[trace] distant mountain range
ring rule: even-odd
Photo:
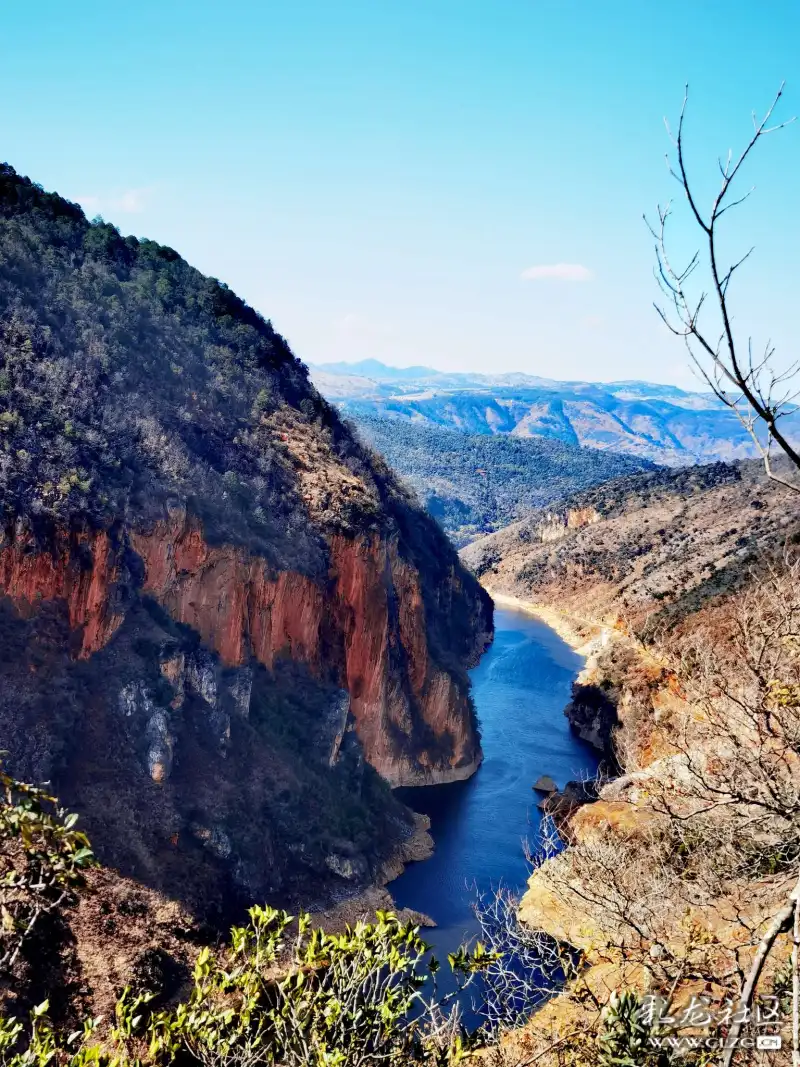
[[[710,393],[688,392],[673,386],[637,381],[607,383],[565,382],[517,373],[492,375],[441,372],[426,367],[392,368],[372,359],[354,363],[333,363],[310,367],[312,380],[324,395],[351,416],[374,415],[464,431],[473,434],[509,434],[516,437],[545,437],[571,444],[618,452],[672,466],[752,457],[756,453],[751,439],[737,417]],[[800,420],[795,414],[796,434],[800,433]]]

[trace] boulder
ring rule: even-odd
[[[558,790],[558,786],[552,777],[548,775],[540,775],[532,787],[534,790],[545,793],[553,793]]]

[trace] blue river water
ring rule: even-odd
[[[540,774],[549,774],[559,786],[597,770],[597,754],[571,732],[563,711],[570,697],[571,685],[584,661],[551,629],[531,614],[499,608],[495,613],[495,641],[471,675],[485,759],[477,773],[467,781],[448,785],[400,790],[401,798],[415,810],[429,815],[436,848],[432,859],[410,865],[389,887],[398,905],[421,911],[434,919],[438,927],[422,931],[440,959],[478,932],[471,908],[476,889],[485,891],[499,884],[522,891],[529,873],[523,850],[523,839],[535,842],[540,815],[536,802],[542,797],[531,789]]]

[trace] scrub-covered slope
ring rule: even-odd
[[[491,589],[525,600],[589,654],[565,712],[574,729],[603,753],[606,773],[593,789],[577,783],[549,802],[567,845],[536,866],[520,906],[521,921],[579,952],[580,974],[515,1036],[529,1061],[563,1062],[546,1052],[548,1044],[568,1049],[574,1035],[593,1032],[612,989],[668,999],[678,1020],[683,1006],[702,998],[713,1006],[744,1003],[753,987],[759,1000],[779,1002],[790,965],[792,904],[800,847],[798,730],[800,701],[799,587],[800,500],[753,461],[634,476],[596,487],[467,547],[462,555]],[[705,1031],[719,1042],[727,1025],[721,1012]],[[788,1044],[790,1009],[775,1022]],[[678,1021],[681,1037],[694,1025]]]
[[[793,533],[799,510],[794,497],[766,477],[756,460],[740,464],[720,464],[634,475],[571,496],[465,548],[461,557],[490,589],[574,615],[613,624],[624,618],[630,625],[655,627],[666,617],[673,619],[692,613],[707,596],[735,588],[750,575],[751,565]]]
[[[491,634],[491,605],[440,532],[377,459],[364,451],[309,382],[305,369],[270,325],[217,280],[202,276],[168,247],[122,235],[110,224],[87,222],[80,208],[0,167],[0,679],[0,743],[18,777],[50,780],[64,801],[79,810],[102,858],[158,885],[237,885],[249,896],[333,878],[364,882],[387,849],[408,831],[407,817],[363,759],[392,783],[446,781],[470,775],[481,757],[466,673]]]

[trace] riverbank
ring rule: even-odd
[[[480,933],[473,909],[477,895],[501,884],[513,892],[522,892],[530,875],[523,842],[537,840],[542,814],[532,784],[547,773],[562,787],[568,781],[592,775],[597,767],[597,754],[572,731],[563,712],[583,660],[547,622],[513,604],[496,604],[496,639],[477,668],[470,672],[485,758],[479,773],[464,783],[402,792],[404,802],[430,816],[437,851],[426,863],[411,864],[389,888],[399,905],[430,914],[438,925],[429,938],[440,960]]]
[[[496,590],[485,583],[484,587],[497,605],[525,612],[538,618],[554,631],[578,654],[586,658],[595,654],[608,643],[611,629],[594,621],[561,612],[551,606],[526,600]]]
[[[499,884],[522,889],[530,875],[521,841],[535,838],[541,816],[531,786],[541,774],[551,775],[561,786],[596,769],[597,755],[570,728],[563,711],[584,661],[574,650],[589,651],[602,640],[602,627],[591,627],[500,593],[497,597],[497,640],[471,675],[486,759],[479,773],[465,782],[403,791],[403,801],[418,812],[414,830],[384,866],[375,885],[321,910],[315,920],[334,928],[372,915],[377,907],[437,928],[430,938],[441,958],[477,933],[472,907],[476,890]]]

